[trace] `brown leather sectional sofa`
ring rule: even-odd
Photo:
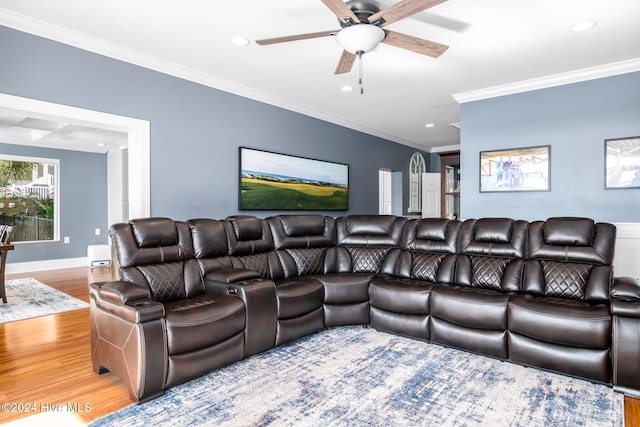
[[[531,222],[502,218],[469,219],[463,222],[443,219],[408,219],[394,216],[356,215],[335,218],[321,215],[282,215],[261,219],[251,216],[179,221],[163,218],[140,219],[112,226],[110,232],[121,281],[90,284],[93,367],[96,372],[111,371],[123,380],[133,401],[143,402],[161,395],[164,390],[249,356],[328,327],[347,325],[369,325],[376,329],[604,383],[631,394],[640,393],[640,284],[630,278],[613,279],[612,265],[616,229],[613,225],[572,217]]]

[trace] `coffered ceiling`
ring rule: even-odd
[[[639,0],[450,0],[389,25],[386,29],[449,45],[449,49],[437,59],[385,44],[362,56],[363,95],[358,89],[359,67],[357,62],[348,74],[334,75],[342,49],[331,36],[265,46],[254,43],[258,39],[340,29],[336,16],[319,0],[256,0],[234,1],[188,0],[76,0],[54,1],[30,0],[0,0],[0,24],[191,80],[417,148],[435,152],[445,151],[458,146],[460,131],[451,124],[460,122],[459,102],[640,70],[640,4]],[[74,127],[6,115],[0,118],[0,126],[36,139],[75,135],[93,141],[94,136]],[[585,32],[572,32],[571,27],[585,20],[595,21],[595,27]],[[237,46],[230,41],[236,36],[249,40],[247,46]],[[379,0],[382,9],[394,5],[398,0]],[[355,89],[348,93],[340,89],[348,84]],[[108,133],[102,137],[121,137]]]
[[[125,148],[128,143],[128,136],[126,132],[106,129],[61,117],[39,114],[29,111],[6,108],[0,108],[0,142],[23,145],[91,152],[104,153],[113,148]]]

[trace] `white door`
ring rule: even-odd
[[[379,214],[384,215],[392,213],[392,172],[388,170],[379,169]]]
[[[440,173],[422,173],[422,217],[438,218],[441,217],[441,177]]]

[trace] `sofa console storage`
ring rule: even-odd
[[[219,275],[209,275],[204,277],[206,289],[213,294],[235,296],[241,299],[246,308],[246,320],[244,350],[244,358],[273,348],[275,344],[277,319],[277,309],[275,287],[273,281],[266,279],[228,282],[220,281]]]
[[[90,301],[93,367],[98,374],[110,370],[123,380],[133,401],[142,402],[162,394],[164,390],[225,365],[326,328],[347,325],[368,325],[376,329],[614,386],[617,391],[640,396],[640,282],[631,278],[615,278],[612,267],[616,229],[613,225],[575,217],[561,217],[531,222],[506,218],[484,218],[461,221],[444,219],[410,219],[388,215],[354,215],[339,217],[311,215],[276,215],[263,219],[246,214],[220,219],[173,220],[168,218],[145,218],[111,226],[110,233],[119,268],[119,281],[90,284]]]

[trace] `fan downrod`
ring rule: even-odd
[[[362,23],[377,25],[379,25],[385,22],[382,18],[375,22],[369,22],[369,17],[377,13],[381,10],[379,3],[373,0],[350,0],[345,3],[353,12]],[[342,28],[357,24],[352,19],[348,19],[346,22],[338,20]]]

